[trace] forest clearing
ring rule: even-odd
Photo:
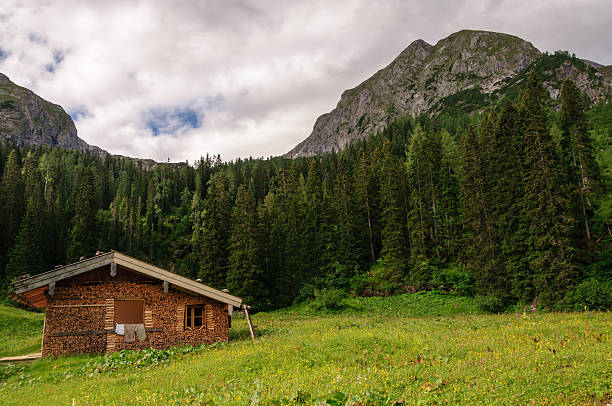
[[[480,314],[472,299],[433,292],[425,292],[384,298],[353,298],[345,300],[344,309],[333,313],[314,312],[307,304],[279,312],[259,313],[253,316],[258,340],[251,342],[245,320],[235,315],[229,342],[200,347],[185,347],[167,350],[124,351],[108,355],[44,358],[35,362],[0,367],[0,403],[4,405],[21,404],[109,405],[114,404],[325,404],[334,405],[357,404],[607,404],[612,397],[612,367],[611,317],[609,312],[561,313],[541,313],[528,310],[502,314]],[[43,315],[10,308],[13,318],[1,326],[2,355],[14,355],[32,350],[33,344],[40,336]],[[4,305],[0,310],[9,313]]]

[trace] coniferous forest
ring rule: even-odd
[[[612,308],[612,105],[608,99],[590,107],[573,81],[563,82],[559,109],[552,109],[548,93],[532,73],[521,96],[482,113],[400,118],[370,138],[352,144],[344,150],[315,158],[238,159],[230,163],[208,155],[192,165],[163,163],[150,168],[141,161],[115,156],[100,156],[59,149],[0,147],[0,283],[5,290],[20,273],[36,274],[102,251],[115,249],[218,288],[226,288],[257,309],[282,307],[327,292],[343,292],[359,295],[386,295],[434,288],[474,296],[485,310],[498,311],[509,305],[537,303],[555,309]]]

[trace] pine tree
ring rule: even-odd
[[[526,89],[521,100],[521,114],[524,121],[525,163],[526,170],[525,179],[525,200],[527,208],[526,214],[530,227],[530,264],[534,274],[534,292],[523,292],[523,300],[537,294],[544,303],[552,303],[560,299],[576,280],[577,270],[574,261],[574,251],[569,237],[573,220],[569,211],[564,184],[559,164],[556,160],[554,143],[548,128],[546,105],[548,95],[532,70],[529,76]]]
[[[10,280],[21,274],[28,274],[35,275],[45,271],[45,262],[43,256],[40,251],[41,244],[40,233],[40,216],[41,212],[37,208],[33,198],[29,198],[24,217],[21,223],[18,235],[14,246],[10,253],[7,268],[6,282],[10,282]]]
[[[23,215],[24,199],[24,190],[19,159],[17,150],[13,149],[9,154],[2,175],[2,181],[0,185],[0,226],[2,226],[2,233],[0,233],[0,266],[4,264],[2,258],[6,256],[10,249],[14,239],[18,232],[21,219]]]
[[[590,197],[600,178],[599,169],[594,156],[593,148],[587,124],[586,116],[580,95],[580,91],[573,81],[566,79],[561,87],[561,108],[560,112],[562,137],[561,142],[562,161],[568,185],[572,193],[572,204],[576,218],[580,218],[584,232],[582,236],[588,240],[592,239],[589,224],[589,214],[592,210]]]
[[[397,288],[403,283],[408,267],[409,255],[407,251],[407,245],[405,233],[404,222],[401,216],[400,187],[400,179],[403,175],[401,165],[392,154],[390,141],[385,141],[383,148],[383,159],[381,167],[381,199],[383,226],[381,234],[382,248],[382,254],[385,270],[385,276],[392,285]]]
[[[231,236],[229,250],[229,267],[227,277],[227,286],[231,293],[241,297],[247,303],[261,309],[267,305],[267,292],[263,282],[263,270],[260,264],[261,252],[258,219],[254,195],[250,186],[242,185],[238,188],[236,201],[232,213]]]
[[[440,237],[440,226],[443,222],[442,217],[442,208],[440,204],[440,178],[442,167],[442,143],[440,134],[423,131],[419,126],[414,131],[410,150],[407,169],[410,182],[411,196],[411,207],[409,227],[411,231],[412,253],[415,258],[435,257],[441,259],[440,251],[442,244]]]
[[[525,171],[522,159],[523,144],[522,133],[518,121],[518,112],[514,104],[508,103],[504,108],[498,119],[491,141],[496,158],[495,164],[490,167],[490,176],[492,180],[489,193],[491,197],[491,209],[498,245],[497,253],[500,263],[490,288],[504,303],[509,303],[517,292],[522,292],[525,288],[525,282],[529,281],[529,265],[527,258],[528,223],[525,214],[525,207],[523,198],[525,185],[523,180]],[[512,285],[512,289],[507,288]]]
[[[200,249],[199,260],[199,277],[205,283],[217,288],[225,288],[228,266],[229,235],[231,220],[231,204],[229,192],[229,183],[224,172],[218,172],[212,177],[201,216],[200,239],[199,245]]]
[[[356,201],[354,194],[354,190],[351,178],[351,169],[348,162],[347,154],[341,154],[338,162],[337,173],[335,179],[334,193],[333,198],[329,198],[329,203],[333,208],[333,212],[338,224],[338,258],[344,264],[353,267],[366,260],[358,246],[358,240],[359,228],[356,223],[357,215]]]
[[[96,204],[96,199],[94,189],[94,176],[91,168],[87,166],[82,173],[78,182],[77,192],[75,198],[75,212],[71,234],[71,241],[69,246],[67,255],[70,262],[76,261],[82,256],[88,257],[93,255],[97,248],[97,229],[95,220],[97,211]]]
[[[490,279],[490,273],[487,267],[489,241],[490,223],[490,210],[486,188],[487,182],[486,165],[483,161],[482,143],[475,129],[470,125],[462,137],[460,146],[461,166],[461,200],[464,234],[464,245],[463,258],[469,268],[475,272],[478,290],[482,293],[487,293],[488,286]]]
[[[305,184],[301,206],[304,210],[303,216],[301,241],[302,239],[303,268],[306,274],[306,279],[309,280],[318,277],[321,273],[321,269],[324,265],[322,260],[322,256],[324,249],[323,244],[324,238],[322,229],[323,225],[323,192],[320,162],[316,159],[311,159]]]
[[[442,158],[440,166],[439,185],[439,196],[440,240],[440,244],[442,251],[442,257],[448,261],[457,261],[461,245],[460,238],[462,233],[459,212],[459,181],[457,157],[457,146],[453,137],[449,132],[443,130],[441,135],[442,151]]]
[[[358,154],[357,163],[354,172],[354,185],[355,193],[358,204],[358,219],[362,233],[366,237],[361,239],[363,243],[363,249],[367,254],[369,260],[374,261],[376,257],[374,243],[375,234],[374,213],[375,208],[374,199],[374,192],[372,189],[372,172],[370,164],[366,158],[366,151],[362,148]]]

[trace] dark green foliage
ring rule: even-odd
[[[348,296],[344,290],[332,288],[328,288],[330,289],[314,290],[314,299],[311,306],[319,310],[337,310],[343,307],[343,300]]]
[[[525,192],[526,216],[529,223],[530,264],[533,274],[533,292],[523,291],[523,299],[540,296],[544,303],[551,303],[562,298],[564,293],[576,281],[578,274],[575,262],[574,249],[570,240],[570,232],[574,221],[568,208],[567,192],[558,163],[554,144],[548,126],[546,107],[548,95],[533,71],[528,80],[527,87],[521,101],[520,114],[524,127],[525,159]]]
[[[473,274],[467,268],[454,264],[449,264],[446,266],[439,266],[434,269],[431,277],[434,288],[458,294],[464,296],[473,296],[475,289],[475,282]]]
[[[561,90],[561,108],[560,112],[561,136],[561,145],[562,166],[567,184],[570,190],[570,206],[573,212],[573,216],[582,221],[576,222],[575,238],[581,238],[591,241],[591,235],[589,220],[593,212],[593,207],[591,203],[593,191],[597,188],[600,181],[600,175],[598,165],[595,159],[591,138],[588,131],[587,120],[579,88],[569,79],[563,82]]]
[[[498,109],[470,116],[459,108],[436,117],[401,117],[376,134],[325,156],[290,161],[282,158],[240,159],[224,164],[219,156],[206,156],[192,165],[163,163],[147,169],[139,161],[111,156],[102,157],[57,149],[0,147],[0,280],[4,287],[18,274],[38,273],[98,251],[118,250],[219,288],[227,288],[257,309],[287,306],[301,300],[343,292],[367,296],[386,296],[409,291],[434,289],[461,295],[478,295],[482,307],[495,312],[516,302],[529,303],[535,300],[548,307],[605,308],[607,301],[597,299],[608,286],[612,264],[612,141],[612,103],[600,103],[584,113],[582,96],[570,81],[562,86],[560,114],[550,109],[548,97],[534,73],[518,103],[507,102]],[[476,104],[482,97],[472,91]]]
[[[488,312],[495,313],[503,311],[504,307],[502,300],[496,295],[488,294],[490,295],[480,295],[475,297],[476,303],[479,308],[484,311]]]
[[[201,220],[198,246],[200,250],[199,255],[200,269],[198,276],[204,283],[220,289],[226,287],[226,279],[228,268],[228,258],[229,248],[231,204],[229,192],[229,184],[224,172],[219,172],[212,177],[201,216]]]
[[[18,232],[19,226],[23,213],[24,191],[20,168],[21,164],[19,158],[17,150],[13,149],[8,156],[2,175],[2,180],[0,186],[0,218],[2,222],[2,231],[0,234],[0,266],[4,266],[7,262],[7,257],[13,242]],[[1,281],[6,282],[7,278],[4,273]]]
[[[578,311],[583,310],[604,310],[612,308],[612,282],[608,281],[603,282],[595,278],[589,278],[582,282],[566,295],[565,302],[561,305],[565,308]]]
[[[227,276],[227,286],[232,294],[242,297],[245,302],[260,308],[266,308],[268,295],[263,280],[263,270],[259,263],[262,257],[259,235],[259,225],[255,203],[255,199],[252,189],[245,184],[239,187],[235,205],[233,209],[231,233],[229,252],[229,268]]]
[[[398,159],[391,154],[391,143],[387,140],[384,144],[380,178],[382,183],[380,192],[381,200],[383,228],[381,232],[382,250],[382,257],[384,262],[385,278],[395,287],[399,287],[403,282],[407,270],[409,255],[404,227],[405,221],[402,215],[401,179],[403,175]]]
[[[97,249],[97,229],[95,220],[96,218],[96,203],[94,187],[94,176],[91,168],[87,167],[80,176],[77,186],[78,190],[75,196],[75,212],[71,234],[71,241],[68,250],[67,258],[69,262],[77,261],[81,257],[89,257],[93,255]]]
[[[30,198],[27,205],[26,212],[20,226],[20,229],[16,239],[15,245],[9,255],[9,261],[6,267],[6,276],[8,282],[23,273],[36,274],[40,273],[46,270],[43,256],[39,255],[41,243],[40,213],[35,206],[34,200]]]

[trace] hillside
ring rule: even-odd
[[[528,72],[533,69],[541,73],[553,100],[557,100],[562,80],[572,78],[593,103],[609,93],[612,80],[608,67],[593,68],[594,63],[588,63],[564,53],[552,55],[543,54],[529,42],[511,35],[482,31],[462,30],[443,39],[433,46],[422,40],[415,40],[390,64],[356,87],[344,92],[336,108],[316,120],[312,134],[285,155],[289,158],[329,153],[332,149],[341,150],[354,140],[369,137],[402,115],[417,116],[421,114],[432,116],[442,112],[448,113],[457,110],[469,112],[477,111],[506,97],[515,97],[518,89],[522,87]]]

